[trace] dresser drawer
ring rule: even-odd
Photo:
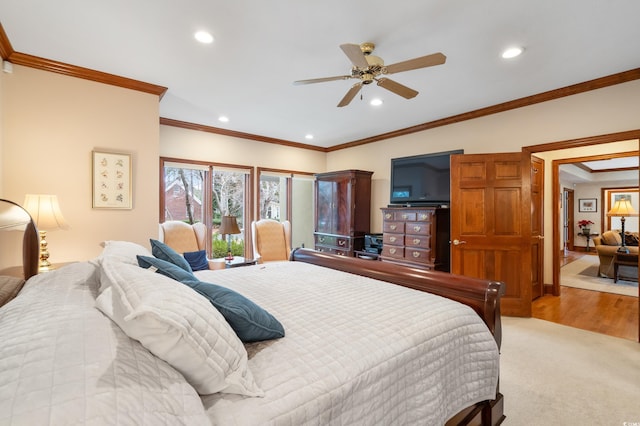
[[[405,234],[402,234],[386,233],[384,234],[383,235],[383,247],[387,245],[393,245],[400,246],[404,245]]]
[[[351,239],[348,237],[332,235],[320,234],[315,234],[315,243],[320,245],[333,246],[338,248],[342,248],[349,249],[351,245],[350,246]]]
[[[404,254],[405,254],[404,258],[408,261],[420,263],[431,263],[431,251],[428,249],[406,247]]]
[[[404,257],[404,247],[400,246],[395,246],[383,245],[382,256],[397,259],[403,259]]]
[[[404,245],[408,247],[421,248],[429,249],[430,245],[431,237],[423,235],[405,235],[404,238]]]
[[[433,215],[434,214],[432,210],[419,210],[417,211],[416,212],[416,221],[432,221]]]
[[[335,254],[343,256],[351,256],[351,255],[350,251],[337,248],[334,247],[316,246],[316,250],[320,252]]]
[[[431,226],[431,222],[407,222],[405,226],[405,233],[415,235],[430,235]]]
[[[383,233],[404,233],[405,231],[405,223],[403,222],[395,222],[397,221],[389,222],[385,221],[383,224]]]

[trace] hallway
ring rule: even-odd
[[[638,297],[634,297],[561,286],[561,297],[546,295],[535,300],[532,304],[532,317],[568,326],[631,340],[638,341],[638,334],[639,330],[638,319],[639,304]],[[569,252],[562,266],[585,254],[584,252]]]

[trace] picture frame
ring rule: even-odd
[[[95,150],[92,153],[92,207],[95,209],[132,209],[132,168],[131,155],[124,153],[106,152]]]
[[[597,199],[595,198],[588,198],[584,199],[579,199],[579,212],[597,212]]]

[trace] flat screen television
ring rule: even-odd
[[[395,205],[448,205],[450,201],[450,156],[454,154],[463,154],[463,149],[444,152],[427,154],[391,159],[390,204]]]

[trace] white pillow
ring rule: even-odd
[[[103,276],[110,280],[110,286],[96,299],[96,306],[114,321],[130,337],[141,342],[150,352],[167,362],[183,374],[189,383],[202,395],[220,392],[239,394],[249,396],[265,396],[263,392],[256,383],[248,366],[247,352],[242,343],[221,314],[207,300],[188,287],[160,274],[132,265],[106,258],[102,262]]]
[[[102,242],[103,250],[98,259],[101,260],[105,258],[113,258],[119,261],[138,266],[136,255],[148,256],[152,256],[151,251],[140,244],[126,241],[115,241],[109,240]]]
[[[101,243],[103,249],[102,253],[92,262],[99,267],[102,262],[107,258],[115,261],[138,266],[137,255],[146,256],[152,256],[151,251],[143,246],[133,242],[112,240],[108,240]],[[100,278],[100,286],[98,290],[99,295],[111,284],[104,274],[101,269]]]

